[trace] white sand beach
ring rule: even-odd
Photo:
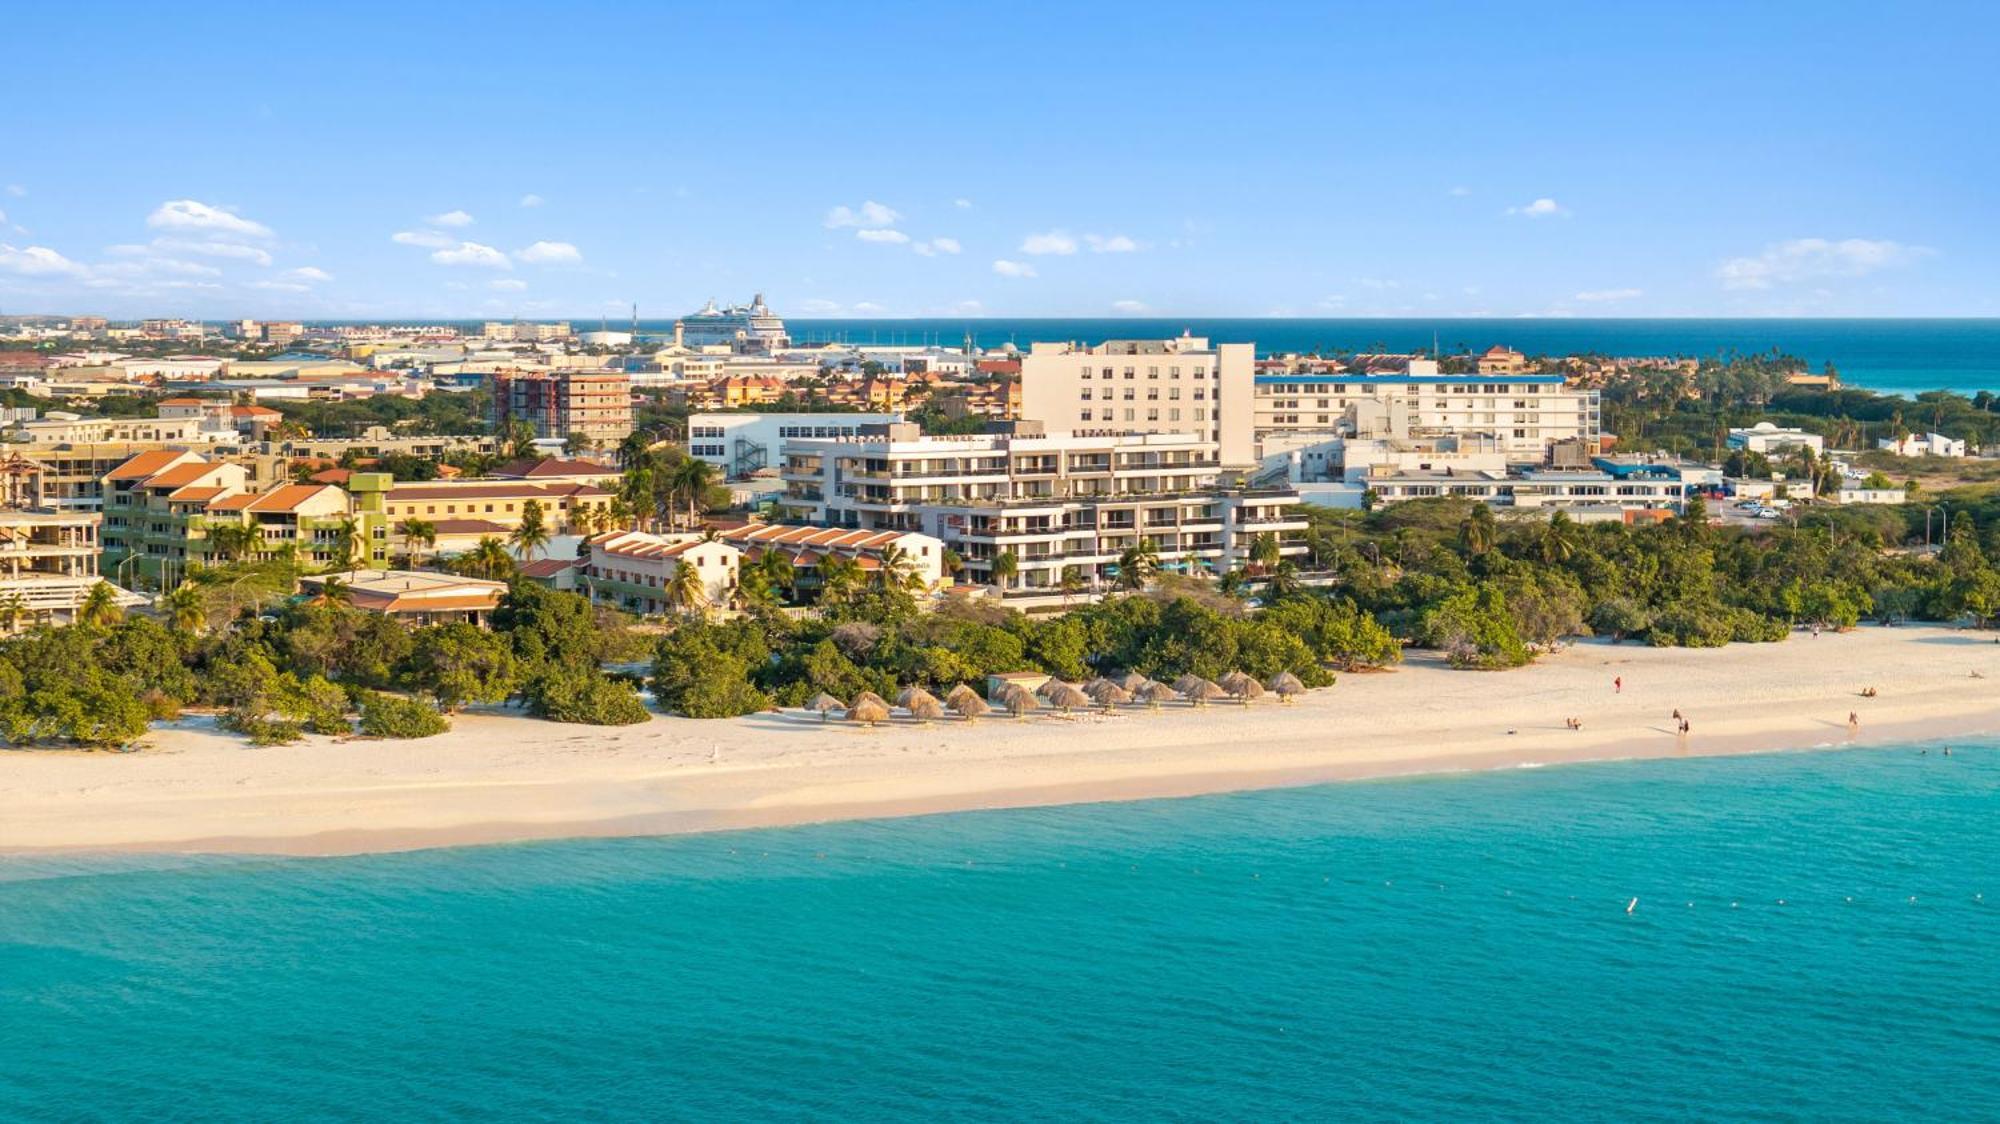
[[[1351,675],[1298,701],[1163,708],[915,724],[903,719],[870,730],[791,711],[716,722],[666,718],[624,729],[565,726],[497,713],[459,715],[450,734],[420,741],[312,740],[290,747],[252,748],[196,718],[156,732],[140,752],[0,751],[0,850],[98,849],[337,854],[546,838],[674,833],[945,811],[1174,796],[1361,778],[1630,758],[1710,755],[2000,733],[2000,646],[1989,633],[1903,626],[1695,651],[1588,642],[1503,674],[1449,671],[1422,655],[1393,671]],[[1669,716],[1678,708],[1693,725],[1684,739]]]

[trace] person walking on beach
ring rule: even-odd
[[[1851,711],[1848,717],[1847,723],[1851,731],[1858,728],[1858,713]]]
[[[1622,693],[1622,676],[1614,676],[1614,693]]]

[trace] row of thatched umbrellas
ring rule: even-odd
[[[1306,688],[1291,672],[1283,672],[1264,682],[1237,670],[1212,681],[1192,674],[1182,676],[1169,686],[1132,671],[1118,678],[1096,678],[1079,685],[1052,678],[1033,691],[1008,681],[995,689],[990,702],[961,682],[941,700],[919,686],[906,687],[898,696],[894,705],[925,724],[943,717],[948,711],[970,721],[1002,709],[1018,718],[1040,708],[1044,702],[1066,714],[1075,709],[1097,705],[1107,711],[1136,703],[1152,708],[1180,699],[1198,707],[1219,699],[1232,698],[1245,705],[1269,693],[1288,703]],[[891,718],[891,704],[873,691],[862,691],[849,703],[822,691],[807,702],[805,709],[818,712],[825,721],[835,710],[843,711],[846,720],[871,726]]]

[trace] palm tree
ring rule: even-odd
[[[253,552],[262,537],[256,527],[248,524],[235,523],[210,525],[205,530],[211,554],[219,555],[231,562],[241,561],[245,556]]]
[[[964,559],[955,551],[948,548],[941,552],[941,568],[944,575],[948,578],[955,578],[964,568]]]
[[[884,588],[912,590],[920,588],[923,583],[916,561],[910,553],[892,542],[882,550],[880,561],[879,578]]]
[[[334,545],[337,564],[343,568],[353,565],[356,551],[361,541],[361,532],[358,524],[353,518],[343,518],[334,528]]]
[[[624,530],[631,528],[635,520],[635,515],[632,507],[623,495],[613,497],[609,504],[600,511],[600,529],[605,530],[617,529]]]
[[[1472,510],[1459,528],[1458,544],[1462,552],[1469,556],[1485,555],[1494,547],[1497,536],[1497,524],[1490,507],[1484,503],[1475,502]]]
[[[171,626],[177,630],[193,635],[198,634],[206,622],[206,595],[200,586],[192,580],[180,584],[159,599],[159,607],[164,610]]]
[[[1074,565],[1066,565],[1061,570],[1058,581],[1059,589],[1062,595],[1064,607],[1067,607],[1071,599],[1083,592],[1086,587],[1086,581],[1080,568]]]
[[[1018,556],[1011,550],[1001,552],[992,558],[990,565],[990,572],[993,584],[1002,590],[1009,588],[1019,569]]]
[[[682,613],[692,613],[707,606],[709,595],[696,567],[680,561],[662,588],[663,599],[671,606]]]
[[[1279,542],[1275,532],[1255,536],[1252,544],[1250,554],[1251,561],[1266,572],[1280,561],[1282,554]]]
[[[687,525],[693,527],[698,520],[697,512],[708,489],[715,485],[716,469],[706,461],[688,457],[675,466],[670,475],[672,491],[684,498],[687,508]]]
[[[1285,597],[1297,592],[1300,587],[1296,562],[1283,558],[1272,570],[1268,583],[1268,592],[1273,600]]]
[[[319,592],[310,602],[315,605],[352,604],[352,591],[345,579],[335,576],[329,576],[322,581]]]
[[[531,561],[537,553],[545,552],[552,536],[545,522],[542,507],[538,500],[530,499],[524,504],[520,525],[509,535],[509,542],[523,561]]]
[[[468,575],[493,580],[503,580],[510,575],[515,568],[514,560],[500,541],[492,536],[482,538],[471,551],[467,552],[459,561],[459,568]]]
[[[76,616],[77,622],[88,627],[107,628],[121,621],[124,614],[109,583],[100,580],[97,584],[93,585],[77,609]]]
[[[835,555],[830,555],[823,558],[818,565],[820,584],[820,595],[822,602],[843,603],[850,599],[862,580],[860,566],[851,559]]]
[[[1136,545],[1128,548],[1120,554],[1118,581],[1120,587],[1129,591],[1143,590],[1160,563],[1156,544],[1149,538],[1144,538]]]
[[[1537,546],[1541,561],[1551,564],[1567,561],[1575,555],[1581,546],[1581,535],[1579,526],[1565,512],[1556,511],[1538,537]]]
[[[11,591],[0,596],[0,630],[11,633],[17,630],[21,622],[29,616],[30,610],[25,596],[19,592]]]
[[[434,547],[437,540],[437,531],[434,523],[414,516],[405,519],[398,524],[396,528],[404,543],[404,551],[413,568],[421,568],[421,554],[415,547],[419,544],[425,549]]]

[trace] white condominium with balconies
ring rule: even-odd
[[[1368,437],[1374,419],[1386,414],[1400,418],[1399,428],[1414,436],[1479,433],[1494,435],[1509,460],[1541,462],[1552,442],[1575,439],[1594,445],[1602,431],[1598,391],[1569,388],[1560,374],[1423,375],[1277,374],[1257,376],[1254,381],[1254,407],[1249,411],[1257,445],[1264,454],[1285,448],[1297,434],[1347,431]]]
[[[1255,372],[1254,344],[1211,345],[1207,339],[1187,335],[1167,340],[1109,340],[1097,345],[1036,342],[1021,360],[1022,416],[1044,423],[1052,432],[1102,428],[1144,433],[1194,435],[1216,445],[1223,468],[1247,468],[1255,462],[1250,408]]]
[[[780,503],[790,516],[831,526],[919,532],[939,538],[962,559],[969,580],[992,584],[995,558],[1011,554],[1017,571],[1008,589],[1055,591],[1070,568],[1091,588],[1115,578],[1122,553],[1150,542],[1163,570],[1214,574],[1247,564],[1258,537],[1275,534],[1282,554],[1301,554],[1306,520],[1295,509],[1300,497],[1290,488],[1238,489],[1220,487],[1221,466],[1214,441],[1192,434],[1092,430],[1052,431],[1035,422],[1016,422],[1009,431],[969,436],[923,436],[914,424],[885,425],[848,438],[787,440],[780,453],[786,492]]]

